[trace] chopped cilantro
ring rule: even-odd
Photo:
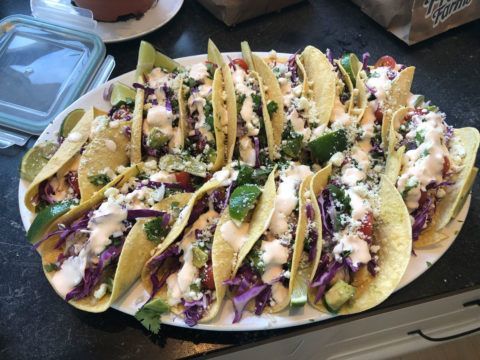
[[[252,99],[253,101],[254,107],[254,111],[259,112],[261,108],[261,96],[257,94],[251,94]]]
[[[108,292],[112,293],[113,289],[113,279],[112,277],[108,277],[105,282],[106,283]]]
[[[44,265],[44,269],[46,272],[50,272],[59,270],[59,268],[56,263],[49,263]]]
[[[197,283],[192,283],[190,286],[190,290],[197,293],[200,292],[201,288],[200,287]]]
[[[245,100],[246,96],[245,94],[239,94],[236,99],[237,105],[237,112],[240,113],[242,107]]]
[[[193,88],[194,87],[198,84],[196,80],[190,77],[189,77],[184,80],[184,84],[188,86],[189,88]]]
[[[426,261],[427,268],[431,267],[432,265],[432,263],[428,261]]]
[[[155,334],[159,333],[161,323],[160,316],[165,313],[169,311],[169,306],[161,299],[156,299],[151,301],[145,305],[135,314],[135,318],[140,321],[145,328]]]
[[[217,66],[214,64],[210,62],[207,62],[206,65],[207,70],[210,79],[213,79],[215,71]]]
[[[402,192],[402,197],[405,198],[410,190],[414,188],[418,185],[418,182],[416,181],[408,181],[406,187],[405,185],[405,189]]]
[[[205,103],[203,110],[204,108],[205,121],[208,125],[209,126],[211,131],[213,131],[214,127],[213,108],[211,101],[207,100],[206,101],[206,105]]]
[[[291,158],[297,158],[299,155],[302,148],[303,135],[298,133],[294,131],[292,125],[289,120],[285,129],[282,134],[282,142],[281,151],[282,155]]]
[[[274,101],[269,101],[267,105],[267,109],[270,116],[272,116],[278,109],[278,104]]]
[[[96,174],[98,175],[94,175],[88,176],[88,180],[94,185],[98,186],[102,186],[108,184],[111,180],[109,176],[105,174]]]
[[[157,244],[163,241],[163,240],[170,230],[170,226],[163,227],[163,216],[161,216],[144,223],[144,230],[146,234],[148,240],[153,242]]]
[[[425,140],[425,135],[422,131],[418,131],[415,136],[415,140],[416,140],[418,146],[422,144]]]

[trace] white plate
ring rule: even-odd
[[[100,36],[105,43],[111,43],[124,41],[139,37],[149,33],[163,26],[175,16],[180,9],[183,3],[183,0],[158,0],[158,2],[143,15],[139,20],[131,19],[127,21],[109,22],[104,22],[98,21],[95,32]]]
[[[303,308],[292,311],[286,310],[275,315],[267,314],[258,317],[246,311],[240,323],[232,324],[233,314],[233,309],[231,301],[226,301],[220,314],[215,321],[207,324],[199,324],[195,328],[207,330],[236,331],[243,330],[256,330],[282,328],[328,319],[331,315],[322,314],[307,305]],[[452,220],[445,230],[447,238],[439,244],[420,250],[416,250],[416,256],[412,256],[406,272],[397,290],[407,285],[420,276],[444,254],[453,242],[461,229],[469,209],[470,201],[470,196],[464,207],[456,219]],[[39,137],[37,143],[55,139],[62,121],[69,112],[77,108],[86,108],[94,106],[106,111],[110,109],[110,104],[103,99],[103,91],[116,81],[131,85],[134,80],[134,70],[111,80],[102,86],[84,95],[61,113],[56,118]],[[121,298],[112,307],[122,312],[133,315],[136,311],[147,299],[148,295],[139,281]],[[27,183],[21,180],[19,186],[19,205],[22,221],[26,230],[31,225],[32,215],[24,205],[23,200]],[[190,65],[205,60],[207,55],[199,55],[176,59],[182,65]],[[171,315],[166,315],[161,318],[164,323],[176,326],[187,327],[182,320]],[[233,58],[240,57],[241,53],[226,53]],[[278,54],[282,56],[289,56],[286,54]]]

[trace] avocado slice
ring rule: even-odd
[[[229,214],[232,219],[240,223],[244,221],[248,214],[250,210],[254,209],[257,200],[263,191],[256,185],[251,184],[247,184],[238,187],[234,190],[230,198],[229,205]]]
[[[321,163],[328,161],[333,154],[347,150],[347,144],[348,144],[346,131],[344,129],[340,129],[321,136],[309,142],[308,146],[313,156]]]
[[[193,264],[196,268],[200,268],[204,266],[207,263],[208,259],[208,255],[207,253],[196,246],[195,245],[192,249],[193,259]]]
[[[324,301],[327,308],[331,312],[335,313],[348,301],[354,296],[356,291],[355,287],[349,284],[342,280],[339,280],[327,291],[324,297]]]

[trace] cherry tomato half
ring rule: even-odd
[[[367,213],[362,221],[362,224],[360,228],[359,227],[359,231],[365,235],[366,237],[371,238],[373,234],[373,215],[370,211],[369,213]]]
[[[243,59],[239,58],[232,60],[232,63],[239,66],[247,72],[249,69],[248,65]]]
[[[182,185],[182,186],[186,186],[190,185],[190,174],[186,172],[176,172],[175,175],[176,181]]]
[[[208,289],[210,290],[214,290],[215,288],[214,278],[213,273],[213,267],[211,263],[207,263],[203,268],[201,272],[202,285]]]
[[[388,67],[391,69],[395,69],[396,65],[396,62],[394,58],[390,56],[386,55],[378,59],[376,63],[375,62],[375,67]]]

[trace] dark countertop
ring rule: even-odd
[[[333,325],[348,318],[338,318],[327,322],[274,331],[221,333],[193,330],[164,326],[159,336],[150,336],[134,318],[113,310],[100,314],[90,314],[79,311],[68,305],[56,295],[43,275],[39,257],[26,241],[18,210],[18,168],[24,149],[15,148],[0,151],[0,184],[2,209],[0,213],[0,291],[0,359],[49,358],[122,358],[127,359],[174,358],[198,355],[227,346],[244,344]],[[228,29],[193,0],[187,0],[177,16],[164,27],[144,38],[172,57],[187,56],[206,52],[207,39],[211,37],[222,51],[238,51],[240,41],[248,40],[253,50],[269,50],[273,48],[283,52],[294,52],[310,43],[322,49],[329,47],[337,55],[346,50],[355,51],[358,55],[368,50],[374,59],[388,53],[402,63],[415,65],[418,69],[413,86],[415,92],[424,94],[447,113],[449,123],[455,126],[478,126],[480,122],[480,104],[478,98],[480,91],[480,21],[473,22],[411,47],[406,45],[384,30],[347,0],[329,1],[309,1]],[[391,296],[385,303],[373,310],[353,317],[360,317],[475,288],[480,286],[480,242],[476,241],[480,230],[480,182],[476,180],[470,211],[462,231],[448,252],[431,268],[413,283]],[[117,63],[113,77],[135,68],[139,39],[130,41],[107,46],[107,52],[115,57]],[[2,0],[0,18],[17,13],[30,14],[28,1]]]

